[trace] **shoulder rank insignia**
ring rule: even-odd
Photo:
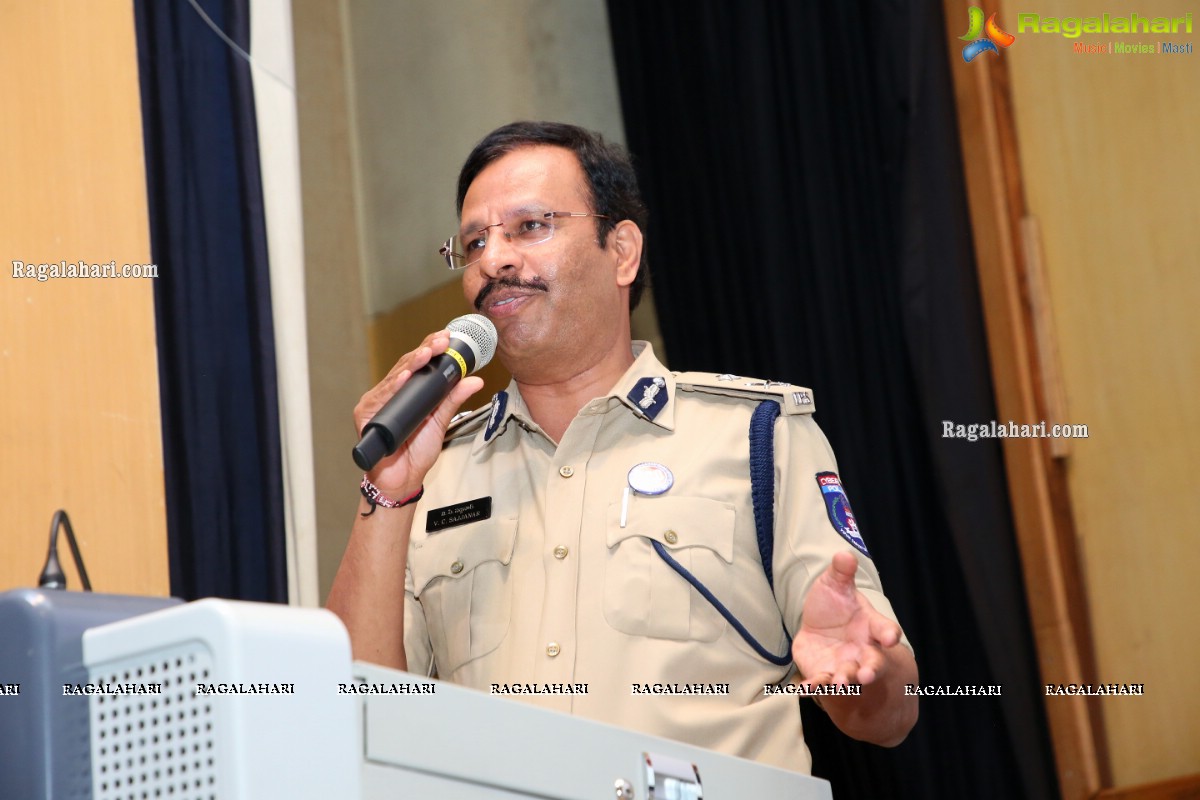
[[[721,374],[698,372],[686,372],[675,375],[677,388],[684,391],[691,391],[757,400],[774,400],[778,402],[783,413],[790,415],[815,413],[815,405],[811,389],[785,382],[744,377],[727,373]]]
[[[484,436],[485,441],[490,441],[495,435],[505,417],[508,396],[506,391],[500,391],[493,398],[491,407]]]
[[[647,419],[652,420],[665,408],[669,397],[664,390],[666,386],[666,378],[659,376],[642,378],[636,383],[631,391],[627,394],[627,398]]]
[[[493,402],[473,410],[459,412],[450,420],[443,442],[447,442],[477,433],[490,418],[491,413],[495,405],[495,397]]]

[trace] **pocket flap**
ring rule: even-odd
[[[427,586],[437,578],[460,579],[467,576],[480,565],[489,562],[498,562],[504,565],[510,565],[515,547],[517,519],[493,519],[489,521],[445,530],[428,536],[410,550],[409,558],[414,587],[418,598]]]
[[[693,547],[704,547],[715,553],[727,563],[732,563],[735,522],[735,508],[730,504],[702,497],[660,497],[630,496],[625,528],[620,527],[621,501],[616,502],[608,506],[607,545],[610,549],[627,539],[637,537],[659,541],[670,550],[677,550]]]

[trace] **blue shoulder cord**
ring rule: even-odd
[[[779,403],[770,400],[760,403],[753,413],[750,426],[750,462],[751,490],[759,551],[766,577],[773,593],[774,465],[774,424],[780,412]],[[756,653],[769,662],[778,666],[788,666],[792,663],[791,652],[791,639],[784,624],[784,632],[788,640],[788,651],[782,656],[774,655],[759,643],[726,606],[717,599],[694,575],[671,556],[660,542],[652,539],[651,544],[660,557],[703,596],[739,634]]]

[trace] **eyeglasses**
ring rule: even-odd
[[[492,228],[500,227],[505,239],[517,247],[527,247],[545,242],[553,237],[557,226],[556,219],[580,217],[592,217],[600,219],[608,219],[606,215],[572,212],[521,212],[512,215],[508,218],[468,233],[454,235],[444,243],[439,250],[451,270],[465,269],[481,259],[488,243],[488,231]]]

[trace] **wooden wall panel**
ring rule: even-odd
[[[142,278],[30,279],[13,277],[13,260],[29,263],[69,262],[147,264],[150,257],[133,10],[131,0],[43,0],[36,2],[0,1],[0,100],[5,114],[0,136],[0,398],[0,589],[33,585],[43,562],[50,517],[60,506],[70,513],[96,591],[164,595],[169,588],[152,281]],[[80,588],[64,541],[59,544],[71,588]]]
[[[1039,221],[1066,396],[1065,422],[1088,424],[1090,438],[1073,441],[1066,463],[1101,682],[1145,683],[1146,696],[1105,699],[1103,711],[1114,786],[1122,786],[1194,773],[1200,761],[1200,715],[1191,682],[1200,647],[1190,612],[1196,601],[1194,566],[1200,562],[1200,432],[1192,419],[1200,389],[1200,237],[1200,157],[1200,54],[1076,54],[1074,44],[1196,42],[1196,34],[1085,35],[1073,40],[1055,34],[1022,34],[1006,52],[1028,209]],[[1163,0],[1147,5],[1103,8],[1111,14],[1181,17],[1195,9],[1183,0]],[[1064,0],[1051,11],[1061,17],[1098,15],[1100,6],[1080,0]],[[1006,29],[1017,34],[1017,12],[1035,10],[1016,2],[1001,2],[999,19]]]
[[[999,419],[1033,423],[1046,417],[1045,364],[1039,349],[1026,256],[1031,249],[1022,246],[1020,230],[1027,211],[1014,126],[1006,60],[989,56],[965,63],[958,37],[966,28],[969,0],[945,0],[947,47],[956,100],[966,185]],[[1002,444],[1041,676],[1046,683],[1087,680],[1095,674],[1088,616],[1074,542],[1074,525],[1062,466],[1044,441],[1007,439]],[[1109,783],[1099,707],[1078,695],[1045,701],[1061,795],[1066,800],[1084,800]]]

